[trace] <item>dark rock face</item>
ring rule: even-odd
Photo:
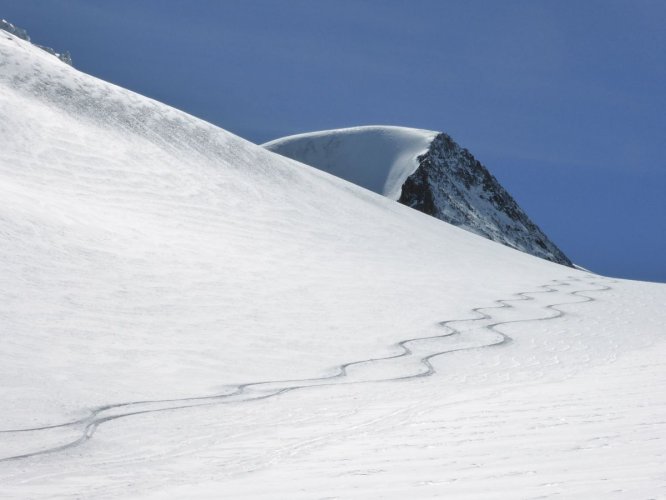
[[[485,167],[466,150],[457,145],[448,135],[443,133],[436,136],[427,152],[419,157],[419,166],[403,185],[399,202],[432,216],[502,244],[550,261],[569,266],[574,265],[528,217],[509,194],[488,171]]]
[[[32,43],[31,40],[26,30],[16,26],[9,22],[3,19],[0,19],[0,29],[1,29],[17,37]],[[71,66],[73,65],[72,62],[71,54],[67,51],[60,53],[51,48],[33,43],[36,46],[54,56],[58,58],[62,61]]]
[[[55,50],[49,47],[43,46],[42,45],[34,44],[41,49],[53,55],[59,59],[63,62],[71,66],[73,66],[71,55],[69,51],[65,51],[61,53],[56,52]]]

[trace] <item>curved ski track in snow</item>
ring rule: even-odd
[[[506,345],[512,341],[511,337],[496,328],[503,325],[534,321],[546,321],[566,316],[566,312],[558,308],[560,306],[585,303],[598,300],[583,293],[607,291],[612,287],[593,282],[583,283],[599,288],[570,291],[567,295],[584,298],[573,302],[561,302],[546,305],[542,307],[556,314],[537,318],[521,319],[494,322],[480,327],[497,335],[497,340],[482,345],[458,347],[434,352],[422,357],[418,361],[426,370],[397,377],[346,382],[334,381],[348,376],[348,368],[361,365],[407,357],[414,353],[407,345],[466,333],[449,325],[453,323],[467,323],[493,319],[492,315],[484,311],[496,309],[517,308],[509,303],[536,300],[530,295],[559,292],[554,286],[569,286],[576,282],[581,282],[579,278],[569,277],[568,281],[560,280],[553,280],[551,285],[541,285],[544,290],[519,292],[513,295],[519,298],[494,300],[495,306],[477,307],[470,310],[479,317],[447,320],[437,323],[450,331],[439,335],[411,338],[400,341],[394,346],[400,351],[391,355],[354,361],[338,365],[333,374],[316,378],[251,382],[232,386],[229,392],[205,396],[175,399],[152,400],[136,401],[104,405],[93,409],[87,417],[63,423],[31,428],[0,430],[0,434],[36,432],[41,432],[60,428],[82,426],[81,435],[73,441],[61,445],[32,452],[0,458],[0,463],[64,451],[82,444],[91,439],[99,426],[110,421],[135,415],[183,409],[195,407],[246,402],[265,399],[299,389],[318,386],[399,381],[430,376],[437,372],[431,361],[436,357],[452,352]],[[278,385],[278,387],[265,394],[248,394],[247,389],[268,385]],[[108,415],[112,410],[127,409],[138,406],[135,410]]]

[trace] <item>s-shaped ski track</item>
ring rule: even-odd
[[[567,315],[559,306],[585,303],[598,300],[584,293],[598,292],[610,290],[610,286],[593,283],[585,283],[598,288],[575,290],[566,294],[584,299],[572,302],[560,302],[546,305],[542,308],[555,313],[542,317],[492,322],[480,328],[496,334],[496,340],[481,345],[457,347],[433,352],[419,358],[417,362],[425,368],[418,372],[389,378],[345,382],[349,368],[380,362],[410,357],[414,354],[410,346],[422,342],[462,335],[466,333],[455,328],[450,324],[476,322],[493,320],[493,316],[488,311],[500,309],[517,309],[511,302],[534,301],[533,295],[560,292],[555,286],[566,287],[582,280],[571,276],[568,280],[553,280],[550,285],[542,285],[543,290],[519,292],[513,295],[518,298],[495,300],[492,306],[477,307],[470,310],[477,317],[440,321],[438,325],[449,330],[439,335],[410,338],[394,344],[398,352],[385,356],[352,361],[337,366],[332,374],[320,377],[286,380],[271,380],[243,383],[230,387],[228,392],[188,398],[134,401],[103,405],[92,409],[89,415],[83,418],[62,423],[38,427],[6,430],[0,430],[0,435],[17,433],[44,432],[55,429],[82,427],[78,438],[64,444],[27,453],[0,458],[0,463],[25,459],[64,451],[81,445],[91,439],[98,427],[107,422],[136,415],[179,410],[189,408],[256,401],[274,397],[300,389],[323,386],[353,384],[392,382],[432,376],[437,372],[431,360],[448,353],[506,345],[514,339],[497,329],[501,326],[525,322],[553,320]],[[272,385],[277,387],[265,394],[250,394],[247,389]],[[121,413],[110,413],[119,409]]]

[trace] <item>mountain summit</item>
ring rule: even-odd
[[[571,261],[529,218],[512,197],[495,178],[468,150],[461,147],[446,134],[423,130],[397,127],[368,126],[309,133],[282,138],[263,144],[269,150],[326,171],[437,218],[492,240],[541,258],[571,267]]]

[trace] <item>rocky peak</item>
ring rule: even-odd
[[[442,220],[511,247],[560,264],[572,266],[571,262],[529,218],[507,191],[502,187],[492,174],[467,150],[459,146],[446,134],[440,133],[433,140],[427,152],[418,157],[418,167],[403,184],[399,202]]]

